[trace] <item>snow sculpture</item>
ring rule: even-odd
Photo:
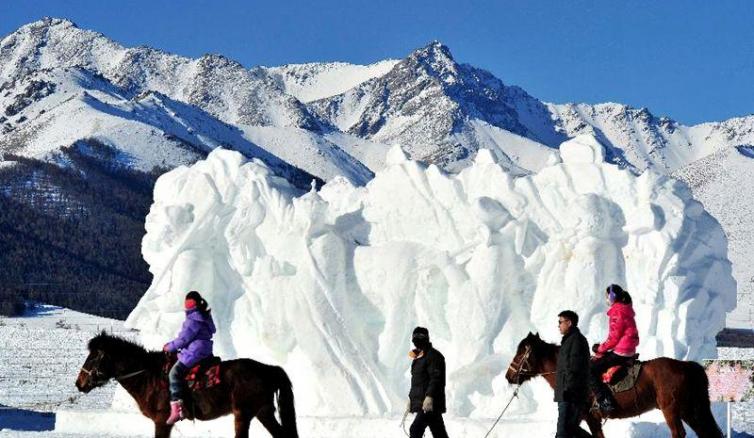
[[[408,387],[410,332],[418,324],[429,327],[435,344],[445,353],[448,363],[448,399],[452,414],[491,417],[511,389],[502,377],[520,339],[531,329],[557,343],[557,313],[567,307],[581,314],[583,331],[592,343],[606,335],[604,287],[613,281],[626,286],[634,298],[641,338],[640,352],[646,359],[658,355],[697,359],[715,356],[715,335],[724,325],[725,313],[734,307],[736,287],[726,255],[727,242],[719,224],[694,200],[683,183],[648,172],[638,176],[603,161],[604,150],[594,138],[580,137],[562,145],[562,161],[531,175],[514,178],[498,165],[490,151],[480,150],[473,165],[452,176],[408,160],[397,145],[389,154],[387,167],[362,189],[337,177],[319,190],[301,194],[257,161],[246,163],[238,153],[218,149],[192,167],[180,167],[162,176],[155,187],[155,200],[146,221],[143,252],[155,279],[126,323],[141,330],[145,343],[156,348],[179,330],[183,296],[189,289],[200,289],[212,306],[218,328],[216,352],[226,358],[248,356],[285,367],[294,382],[299,412],[312,415],[383,415],[401,412]],[[551,408],[551,392],[536,383],[525,389],[518,414]]]

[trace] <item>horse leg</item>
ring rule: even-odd
[[[266,405],[259,410],[257,414],[257,418],[268,431],[272,436],[274,438],[285,438],[285,432],[282,426],[278,422],[274,415],[274,407],[271,405]]]
[[[165,424],[163,418],[163,422],[155,422],[155,438],[169,438],[170,436],[173,425],[169,425]]]
[[[247,410],[234,410],[235,430],[235,438],[249,438],[249,431],[251,420],[253,419],[253,415]]]
[[[672,438],[683,438],[686,436],[686,432],[682,422],[681,417],[680,411],[675,404],[671,404],[662,408],[662,412],[665,418],[667,424],[670,429]]]
[[[696,412],[692,411],[683,413],[682,420],[687,423],[692,430],[696,433],[699,438],[720,438],[723,436],[709,407],[705,407]]]
[[[602,424],[601,419],[588,414],[585,419],[588,427],[591,433],[594,438],[606,438],[602,430]]]

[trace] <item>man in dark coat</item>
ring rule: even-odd
[[[579,427],[582,415],[587,407],[589,374],[590,350],[587,340],[581,333],[578,327],[578,316],[574,311],[566,310],[558,315],[560,333],[563,335],[557,363],[555,393],[554,399],[558,404],[558,418],[556,438],[570,438],[590,435]]]
[[[410,428],[410,438],[421,438],[428,426],[434,438],[448,438],[442,416],[446,412],[445,391],[446,373],[444,356],[437,350],[433,348],[429,338],[429,333],[427,329],[422,327],[415,327],[412,336],[412,342],[416,348],[411,353],[412,360],[411,371],[411,386],[407,411],[417,414],[415,419]]]

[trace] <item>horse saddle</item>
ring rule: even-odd
[[[636,354],[624,365],[613,366],[606,371],[602,376],[603,382],[607,384],[613,393],[622,392],[633,388],[638,378],[642,364],[638,359],[639,355]]]
[[[218,384],[221,382],[220,376],[221,358],[214,356],[204,359],[190,369],[186,376],[187,386],[193,391],[209,388]]]
[[[202,360],[190,369],[186,375],[185,379],[187,383],[188,388],[193,391],[197,391],[215,386],[221,382],[221,358],[213,356]],[[167,377],[172,367],[177,360],[177,356],[174,352],[168,355],[163,368],[163,372],[166,378],[165,384],[167,387]]]

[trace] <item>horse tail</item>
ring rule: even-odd
[[[684,418],[700,438],[720,438],[724,436],[715,419],[711,411],[711,406],[709,392],[709,381],[705,370],[703,366],[696,362],[687,362],[689,368],[687,377],[690,380],[687,386],[690,390],[689,405],[689,418]]]
[[[286,372],[281,367],[273,366],[273,372],[274,386],[277,393],[277,401],[279,413],[281,421],[281,425],[287,438],[298,438],[294,400],[294,395],[292,389],[292,384]]]

